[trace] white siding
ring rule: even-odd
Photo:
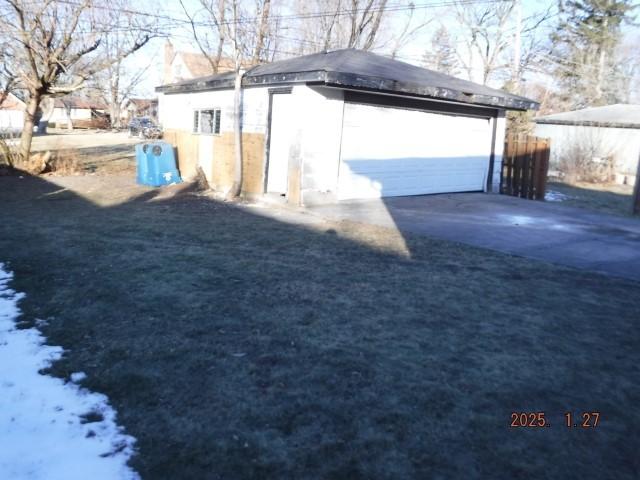
[[[61,107],[55,107],[48,121],[51,122],[58,122],[62,123],[67,121],[68,117],[66,109]],[[91,109],[86,109],[72,108],[70,111],[70,118],[73,120],[80,120],[91,119]]]
[[[438,114],[420,111],[352,103],[345,103],[338,191],[338,199],[362,198],[485,190],[491,150],[492,125],[489,119]]]
[[[0,109],[0,131],[17,131],[22,129],[24,118],[24,112],[19,110]]]
[[[221,132],[233,131],[234,90],[219,90],[213,91],[178,94],[159,94],[159,120],[164,129],[178,130],[191,132],[193,128],[193,112],[197,109],[221,108]],[[243,90],[243,133],[266,133],[268,102],[268,90],[264,88],[248,88]]]
[[[318,87],[296,86],[293,91],[298,109],[297,119],[298,124],[300,141],[300,151],[303,159],[302,174],[302,183],[303,201],[306,194],[309,198],[318,194],[323,195],[336,195],[342,127],[343,101],[343,91],[336,89]]]
[[[537,124],[534,135],[551,139],[551,157],[550,161],[552,168],[557,168],[560,161],[564,154],[577,144],[593,149],[595,157],[603,157],[613,156],[616,164],[616,173],[628,175],[635,175],[640,153],[640,129],[628,129],[563,125]]]

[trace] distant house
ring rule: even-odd
[[[207,76],[213,74],[213,69],[211,63],[204,54],[198,53],[179,51],[175,50],[172,43],[167,40],[164,47],[163,84],[169,84],[185,80]],[[218,73],[228,72],[234,70],[234,63],[230,58],[222,57],[218,67]]]
[[[551,165],[557,167],[563,158],[577,148],[584,152],[589,152],[596,162],[611,158],[614,165],[616,182],[634,185],[640,153],[640,105],[616,104],[602,107],[596,107],[544,116],[535,119],[536,127],[535,132],[537,136],[551,138]]]
[[[77,98],[73,96],[67,96],[54,99],[54,106],[53,111],[47,122],[51,124],[66,124],[70,121],[83,120],[90,120],[97,117],[104,117],[107,113],[107,106],[103,103],[99,101],[93,101],[81,98]]]
[[[124,101],[124,107],[121,112],[123,119],[128,120],[135,117],[148,117],[153,119],[157,119],[158,109],[158,102],[157,98],[151,99],[131,98]]]
[[[245,72],[242,82],[242,121],[243,193],[247,196],[269,195],[285,197],[292,204],[305,204],[350,199],[438,193],[497,190],[500,181],[506,110],[538,109],[538,104],[529,99],[363,51],[348,49],[308,55],[254,67]],[[159,87],[159,115],[167,140],[177,146],[179,168],[184,177],[193,177],[200,166],[213,187],[224,192],[231,188],[234,176],[234,72],[178,82]]]
[[[10,92],[0,107],[0,132],[8,132],[6,131],[14,132],[19,131],[22,129],[24,121],[25,103],[15,95]]]

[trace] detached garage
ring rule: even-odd
[[[353,199],[470,191],[490,191],[498,186],[505,126],[505,110],[537,109],[538,105],[530,100],[367,52],[349,49],[305,56],[252,68],[244,74],[242,84],[242,122],[243,194],[250,196],[268,194],[285,197],[290,202],[300,204]],[[213,187],[224,192],[230,188],[234,178],[233,107],[233,74],[228,73],[159,87],[159,114],[166,138],[177,146],[182,177],[194,176],[200,166]]]

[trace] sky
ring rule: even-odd
[[[424,4],[432,4],[437,0],[417,0],[413,2],[417,7],[414,16],[414,25],[427,21],[427,25],[418,32],[400,51],[397,58],[408,63],[420,64],[424,53],[430,44],[430,40],[435,30],[443,24],[453,36],[461,36],[460,25],[449,8],[443,7],[436,8],[432,7],[425,8]],[[138,96],[155,96],[154,88],[162,83],[163,49],[167,38],[156,38],[128,60],[129,65],[152,65],[137,92]],[[171,28],[166,33],[178,50],[199,51],[193,39],[188,28]],[[169,0],[162,3],[162,10],[158,12],[157,3],[139,3],[137,9],[147,8],[164,16],[180,19],[186,19],[179,0]],[[550,9],[552,15],[557,15],[557,0],[522,0],[523,19]],[[396,32],[401,31],[405,24],[404,12],[395,13],[382,36],[391,39]],[[280,12],[286,14],[292,12],[291,6],[295,0],[280,0]],[[640,38],[639,27],[627,26],[624,31],[628,38]],[[548,37],[553,28],[553,20],[537,33],[543,40]],[[191,13],[199,8],[199,0],[183,0],[186,7]],[[410,2],[405,0],[396,0],[389,5],[406,5]],[[509,32],[515,32],[515,25],[513,21],[507,28]],[[295,35],[287,34],[295,40]],[[383,49],[379,53],[386,53]]]

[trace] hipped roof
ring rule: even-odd
[[[345,49],[308,55],[257,66],[248,70],[243,77],[243,86],[272,85],[300,83],[318,84],[349,89],[349,88],[431,98],[469,104],[482,105],[515,110],[538,110],[539,104],[527,98],[457,78],[369,52],[353,49]],[[233,88],[235,73],[229,72],[216,75],[187,80],[172,84],[160,86],[156,90],[167,94],[192,92]]]

